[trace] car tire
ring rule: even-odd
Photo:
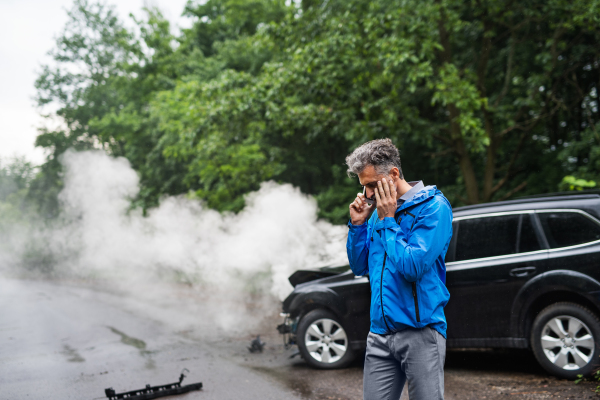
[[[348,334],[337,317],[332,313],[323,309],[317,309],[306,314],[299,322],[296,337],[300,353],[305,361],[313,367],[320,369],[333,369],[342,368],[348,365],[355,358],[355,354],[350,345]]]
[[[531,344],[535,357],[542,367],[551,374],[566,379],[575,379],[578,375],[589,376],[599,365],[600,345],[600,320],[592,311],[576,303],[560,302],[547,307],[540,312],[533,322],[531,334]]]

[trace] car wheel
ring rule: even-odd
[[[332,369],[344,367],[350,363],[354,358],[354,353],[351,348],[348,336],[339,319],[331,313],[325,310],[319,309],[310,312],[303,317],[298,324],[297,335],[297,340],[300,353],[306,362],[315,368],[324,369]]]
[[[543,368],[552,374],[562,378],[574,379],[580,374],[585,376],[590,375],[599,364],[600,321],[596,315],[588,309],[577,304],[564,302],[554,304],[542,310],[533,323],[531,335],[531,344],[536,358]]]

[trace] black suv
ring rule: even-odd
[[[447,284],[451,297],[445,311],[448,324],[447,348],[530,348],[541,365],[550,373],[565,378],[574,378],[579,374],[590,374],[600,362],[600,194],[536,197],[464,207],[454,209],[453,236],[446,258]],[[289,278],[295,290],[283,301],[284,323],[277,328],[289,337],[285,339],[289,344],[297,344],[304,360],[316,368],[338,368],[347,365],[365,345],[369,329],[370,289],[368,276],[357,277],[346,267],[339,270],[326,268],[316,271],[298,271]]]

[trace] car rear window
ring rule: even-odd
[[[590,242],[600,240],[600,225],[584,215],[574,212],[540,212],[538,215],[544,230],[546,237],[551,248],[558,248],[576,245]]]
[[[459,224],[455,255],[455,261],[459,261],[483,258],[527,252],[539,250],[540,246],[529,214],[516,214],[494,217],[477,218],[461,220]]]

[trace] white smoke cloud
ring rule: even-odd
[[[144,218],[139,210],[130,210],[130,201],[138,192],[138,177],[125,158],[112,158],[100,151],[84,152],[67,152],[62,161],[65,168],[65,186],[59,197],[62,205],[61,223],[34,233],[38,246],[42,243],[57,276],[101,280],[133,290],[138,283],[163,282],[169,289],[160,293],[162,297],[171,295],[171,285],[177,281],[186,282],[207,296],[205,306],[214,308],[213,317],[218,325],[226,329],[242,320],[248,307],[241,306],[251,298],[255,307],[280,307],[277,301],[282,299],[293,289],[286,278],[297,269],[311,269],[325,265],[342,265],[347,263],[344,246],[347,228],[317,220],[317,202],[290,185],[265,182],[258,191],[247,195],[245,209],[237,214],[222,214],[206,208],[198,201],[181,196],[166,198]]]

